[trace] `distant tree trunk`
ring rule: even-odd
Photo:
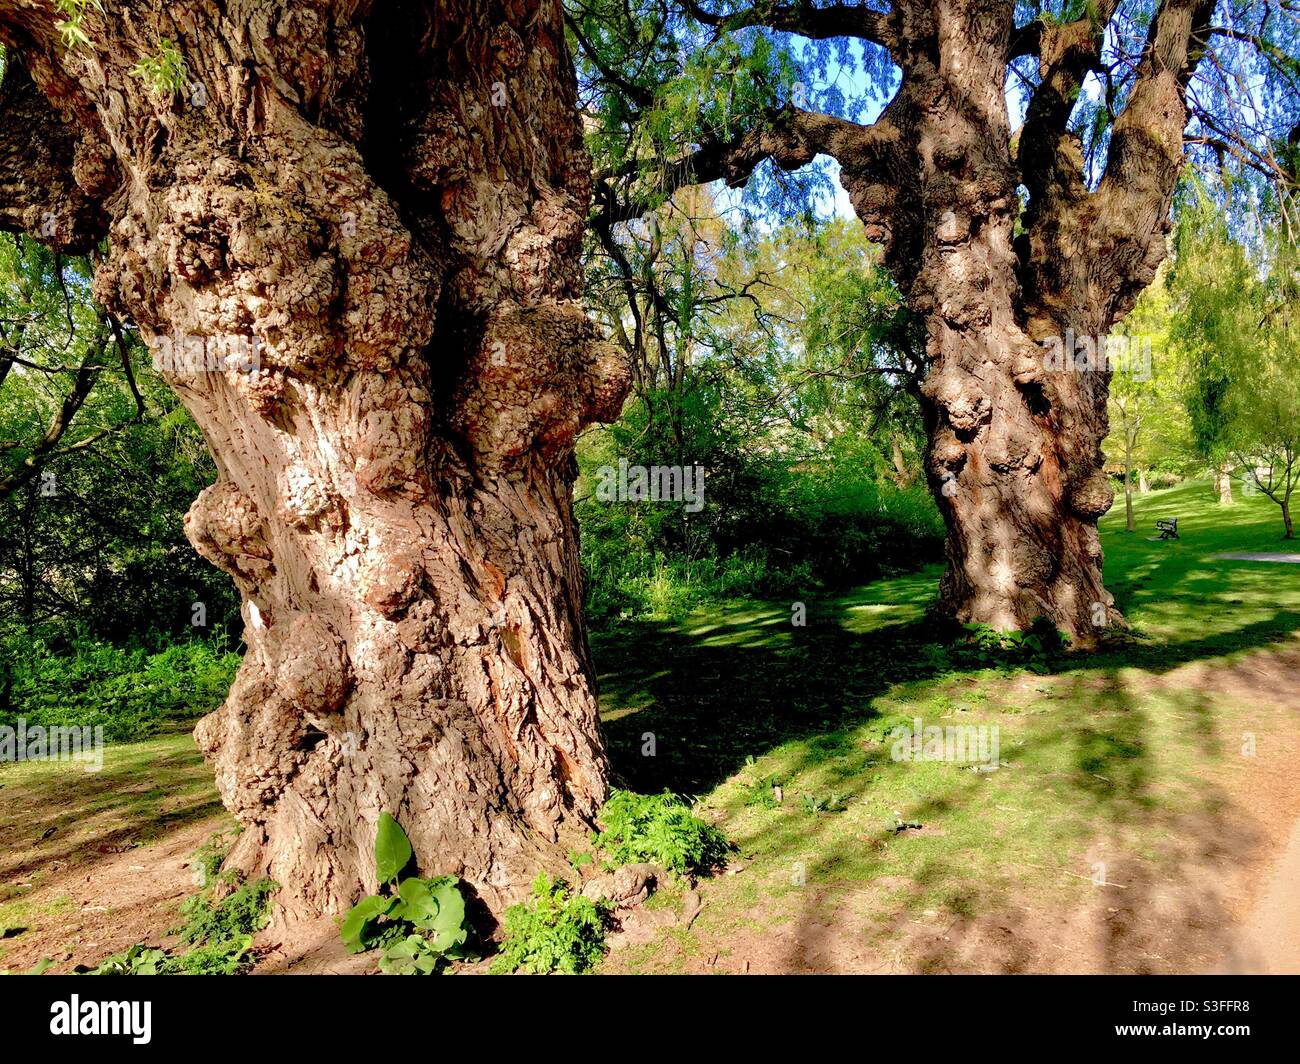
[[[1133,459],[1136,429],[1131,416],[1127,416],[1123,427],[1125,448],[1124,469],[1124,481],[1126,524],[1126,531],[1130,533],[1136,531],[1133,507],[1134,464]]]
[[[496,908],[517,896],[540,867],[557,868],[606,795],[606,768],[581,611],[582,585],[571,497],[575,435],[587,423],[616,416],[628,383],[625,363],[596,337],[581,307],[580,243],[590,184],[559,0],[320,5],[280,1],[173,8],[156,0],[84,15],[95,61],[54,44],[54,10],[0,13],[6,42],[17,43],[43,94],[76,113],[77,188],[112,208],[112,251],[95,279],[97,296],[135,321],[213,449],[219,477],[190,508],[185,531],[199,552],[233,577],[243,596],[248,650],[227,702],[195,730],[226,804],[245,826],[229,861],[246,872],[275,878],[288,915],[338,912],[375,884],[372,861],[375,819],[387,810],[407,829],[424,872],[461,874]],[[189,70],[178,96],[130,73],[164,35],[174,40]],[[189,359],[226,352],[260,360],[258,371],[204,371]]]
[[[27,481],[22,490],[24,499],[21,515],[23,535],[20,576],[21,596],[20,613],[25,629],[31,634],[35,627],[35,609],[36,575],[34,529],[36,518],[36,508],[39,504],[37,481],[33,479]]]
[[[1234,501],[1232,492],[1231,467],[1230,462],[1223,462],[1216,468],[1216,487],[1221,505],[1228,506],[1233,505]]]
[[[1289,504],[1290,500],[1288,495],[1282,502],[1281,506],[1285,530],[1284,538],[1290,540],[1295,538],[1293,524]]]
[[[892,461],[895,471],[895,483],[898,488],[903,489],[910,487],[916,477],[908,467],[904,457],[899,434],[895,431],[891,436],[891,451]]]
[[[947,569],[941,584],[941,609],[957,621],[1021,630],[1042,618],[1084,646],[1096,642],[1099,627],[1123,622],[1102,582],[1102,548],[1096,524],[1114,500],[1101,464],[1110,371],[1095,346],[1133,305],[1164,259],[1173,193],[1183,168],[1184,90],[1208,37],[1215,0],[1165,0],[1152,14],[1131,91],[1112,125],[1105,171],[1094,187],[1084,183],[1082,149],[1070,121],[1085,79],[1105,66],[1104,33],[1117,5],[1104,0],[1071,22],[1040,18],[1016,28],[1015,5],[996,0],[947,0],[943,3],[895,2],[886,13],[861,5],[754,4],[733,15],[712,15],[692,3],[692,14],[722,31],[757,24],[821,39],[852,35],[885,47],[902,72],[899,90],[869,127],[788,105],[731,146],[703,145],[688,172],[742,185],[763,158],[792,171],[824,153],[836,159],[850,201],[916,315],[925,323],[927,373],[920,389],[927,434],[926,471],[947,525]],[[1039,60],[1040,84],[1032,90],[1024,125],[1013,140],[1006,90],[1009,61],[1030,54]],[[1076,341],[1092,347],[1092,359],[1079,366]]]

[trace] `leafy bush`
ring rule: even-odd
[[[454,876],[441,876],[428,879],[401,876],[414,857],[408,837],[394,818],[386,812],[380,814],[375,845],[376,874],[381,884],[381,894],[365,897],[346,914],[340,926],[341,939],[350,954],[381,948],[380,970],[388,974],[437,974],[449,960],[472,958],[475,954],[468,944],[471,930],[466,920],[464,899]]]
[[[616,789],[597,815],[603,830],[592,835],[593,844],[605,852],[607,865],[616,866],[640,862],[652,862],[678,873],[707,871],[724,861],[728,848],[727,839],[719,830],[693,815],[690,805],[667,789],[661,795],[643,795]]]
[[[155,733],[163,724],[192,719],[216,708],[225,698],[239,665],[240,655],[228,648],[223,634],[213,641],[194,640],[151,652],[142,646],[122,647],[85,637],[77,638],[60,651],[41,640],[13,634],[0,644],[0,724],[14,726],[18,717],[25,717],[29,726],[102,726],[107,741],[132,741]]]
[[[551,881],[545,873],[539,873],[533,884],[531,899],[508,907],[504,916],[505,937],[500,951],[490,969],[495,975],[522,971],[534,974],[581,974],[593,968],[603,956],[607,914],[605,906],[570,892],[564,880]]]
[[[214,899],[215,890],[206,889],[186,900],[180,908],[186,923],[175,931],[183,942],[194,945],[228,942],[250,936],[265,927],[269,914],[269,897],[278,888],[274,881],[264,879],[242,882],[232,891],[219,899]]]
[[[966,667],[1005,668],[1021,667],[1040,674],[1049,672],[1055,661],[1068,645],[1069,637],[1041,618],[1026,631],[1001,631],[984,624],[965,626],[968,635],[954,650],[953,656]]]
[[[640,616],[678,618],[700,604],[732,599],[801,597],[818,588],[851,586],[891,572],[908,570],[941,556],[944,529],[937,509],[924,484],[900,489],[863,464],[861,454],[827,455],[815,461],[789,459],[754,446],[707,396],[694,395],[689,402],[685,443],[661,436],[661,425],[648,432],[640,402],[632,400],[618,425],[585,437],[579,452],[581,473],[577,494],[588,613],[595,624]],[[613,468],[621,458],[634,465],[700,464],[705,476],[702,509],[691,514],[681,505],[600,501],[595,490],[602,468]]]

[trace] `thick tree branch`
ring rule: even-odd
[[[719,35],[746,27],[759,26],[782,32],[789,32],[813,39],[853,37],[891,49],[895,42],[889,14],[875,11],[863,6],[854,6],[838,3],[816,8],[806,4],[775,4],[762,0],[751,7],[727,14],[712,14],[695,0],[685,0],[685,7],[697,21],[716,28]]]
[[[1050,25],[1036,21],[1035,52],[1040,58],[1040,81],[1030,100],[1017,151],[1022,179],[1030,194],[1032,211],[1044,207],[1043,200],[1050,195],[1072,199],[1084,194],[1082,157],[1077,139],[1068,129],[1068,123],[1083,82],[1088,73],[1097,68],[1105,27],[1117,6],[1117,0],[1101,0],[1095,19],[1085,18],[1062,25]]]
[[[74,177],[79,136],[76,125],[60,115],[36,86],[17,53],[11,51],[0,92],[0,229],[25,233],[57,250],[85,254],[107,234],[107,219],[99,204],[87,196]]]
[[[639,218],[682,187],[722,180],[732,188],[742,187],[763,160],[770,158],[785,171],[792,171],[809,163],[818,153],[833,157],[845,168],[858,172],[877,171],[882,145],[895,141],[898,132],[885,120],[866,126],[851,121],[787,106],[772,113],[767,123],[731,141],[712,140],[658,168],[648,163],[632,162],[611,174],[599,175],[596,197],[603,205],[592,221],[602,227]],[[613,182],[620,178],[633,179],[640,187],[616,195]]]
[[[1164,0],[1154,15],[1126,104],[1113,123],[1106,170],[1096,191],[1089,193],[1084,182],[1082,150],[1067,125],[1081,81],[1096,64],[1103,25],[1115,11],[1113,0],[1106,0],[1105,19],[1043,29],[1041,44],[1043,83],[1031,102],[1017,155],[1031,200],[1021,244],[1021,276],[1031,334],[1055,335],[1065,322],[1084,320],[1100,335],[1128,310],[1164,258],[1170,204],[1183,163],[1183,140],[1188,111],[1185,92],[1203,49],[1215,0]]]
[[[1142,58],[1126,105],[1114,123],[1105,173],[1094,196],[1100,222],[1092,233],[1099,269],[1107,274],[1100,326],[1104,329],[1129,310],[1140,291],[1150,282],[1166,253],[1164,235],[1168,230],[1171,200],[1184,163],[1183,140],[1188,113],[1185,96],[1189,81],[1202,56],[1216,0],[1165,0],[1152,20]]]

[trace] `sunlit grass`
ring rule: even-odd
[[[1137,861],[1157,871],[1214,842],[1187,836],[1185,823],[1219,824],[1225,800],[1220,783],[1240,767],[1239,736],[1289,726],[1284,714],[1256,698],[1213,696],[1164,680],[1169,671],[1192,661],[1222,667],[1241,652],[1290,641],[1300,625],[1300,567],[1214,560],[1220,552],[1285,550],[1277,508],[1260,496],[1223,509],[1207,484],[1195,483],[1137,498],[1138,533],[1124,533],[1122,511],[1102,521],[1107,581],[1138,638],[1117,650],[1068,658],[1052,676],[1000,669],[960,670],[934,659],[921,621],[935,593],[940,567],[806,602],[806,627],[792,625],[791,603],[696,611],[681,623],[627,626],[595,640],[615,768],[643,791],[669,786],[697,796],[750,861],[744,874],[715,880],[693,933],[723,943],[731,932],[811,919],[848,904],[859,914],[861,940],[887,948],[901,921],[943,914],[959,920],[1033,904],[1068,912],[1095,890],[1098,855],[1109,855],[1113,875]],[[890,758],[890,728],[919,716],[925,724],[997,726],[1004,765],[992,773],[945,762],[899,762]],[[610,962],[615,970],[670,970],[682,959],[666,940],[661,951],[641,950]],[[1181,541],[1152,542],[1157,517],[1178,516]],[[805,799],[843,798],[843,812],[807,812]],[[642,736],[656,735],[656,757],[641,757]],[[893,832],[897,817],[924,827]],[[779,782],[783,801],[760,795]]]

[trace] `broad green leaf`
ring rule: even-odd
[[[400,901],[393,911],[395,917],[406,920],[422,929],[432,929],[439,910],[439,902],[433,895],[429,881],[413,877],[402,880],[398,887]]]
[[[394,899],[372,895],[363,899],[348,912],[340,927],[340,936],[349,953],[360,953],[372,947],[379,917],[388,914],[394,903]]]
[[[437,933],[435,948],[446,949],[460,945],[465,941],[467,934],[463,927],[465,916],[465,908],[464,899],[454,880],[440,882],[434,886],[431,893],[438,907],[430,929]]]
[[[379,818],[375,846],[375,856],[376,872],[379,882],[385,884],[396,880],[413,856],[412,848],[406,834],[394,818],[386,812],[382,812]]]
[[[380,969],[387,974],[404,975],[421,975],[436,974],[440,958],[419,935],[410,935],[390,945],[385,951],[380,961]]]

